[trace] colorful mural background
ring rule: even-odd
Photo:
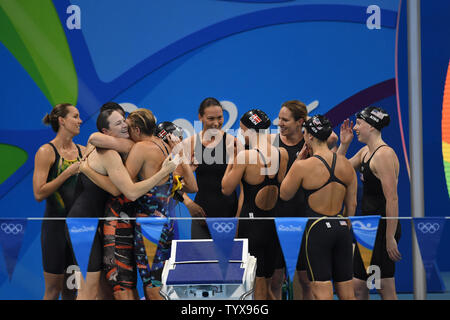
[[[41,120],[54,104],[64,100],[77,105],[84,123],[76,142],[85,145],[88,137],[94,130],[99,107],[108,100],[151,109],[159,120],[176,121],[187,129],[193,128],[199,103],[208,95],[227,102],[226,128],[238,128],[235,117],[256,106],[266,111],[274,121],[282,102],[292,99],[298,99],[318,106],[310,112],[327,114],[334,124],[337,134],[340,123],[368,104],[376,104],[386,109],[392,116],[392,123],[383,133],[385,139],[397,152],[401,165],[399,181],[400,216],[410,216],[409,176],[407,163],[408,145],[408,116],[405,1],[343,0],[252,1],[168,0],[162,1],[76,0],[0,1],[0,106],[5,117],[0,126],[0,217],[43,217],[44,203],[35,202],[32,191],[32,175],[34,155],[38,147],[53,138],[52,130],[43,126]],[[450,4],[423,2],[422,7],[422,32],[424,92],[424,143],[426,216],[448,216],[449,200],[445,179],[442,151],[441,119],[444,82],[450,54],[449,31],[446,23],[450,10]],[[0,299],[40,299],[43,294],[39,220],[29,221],[12,280],[0,272]],[[400,291],[412,291],[410,221],[402,220],[403,237],[400,243],[403,259],[398,265],[397,284]],[[441,254],[438,261],[441,270],[450,270],[450,258]],[[181,238],[190,238],[188,223],[179,226]],[[379,6],[379,28],[372,28],[376,21],[372,5]],[[442,246],[450,246],[450,233],[443,235]],[[348,154],[356,152],[361,145],[355,139]],[[189,215],[181,205],[176,211],[182,216]],[[4,270],[4,261],[0,258],[0,270]]]

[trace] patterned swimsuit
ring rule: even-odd
[[[103,228],[104,241],[103,258],[103,263],[105,270],[107,279],[114,291],[132,290],[136,288],[137,279],[134,255],[134,220],[129,219],[135,217],[134,208],[134,202],[127,199],[123,194],[119,196],[110,198],[106,205],[105,217],[113,219],[105,220]]]
[[[171,242],[174,236],[174,221],[171,219],[168,223],[164,224],[161,236],[158,245],[153,245],[143,237],[140,223],[136,222],[135,229],[135,238],[134,242],[136,263],[144,286],[157,287],[161,286],[161,279],[164,262],[169,258],[170,254]],[[173,182],[173,176],[171,173],[168,181],[162,185],[156,186],[143,196],[136,201],[136,217],[165,217],[169,215],[169,197],[171,193]],[[146,256],[149,251],[155,252],[153,256]]]
[[[162,185],[155,187],[134,202],[122,195],[118,197],[112,197],[107,203],[105,216],[113,218],[104,222],[104,263],[107,279],[115,291],[132,290],[136,288],[137,281],[136,266],[140,274],[144,287],[148,286],[155,287],[161,285],[161,278],[164,261],[169,258],[171,241],[174,235],[174,225],[173,220],[164,226],[159,243],[155,251],[155,257],[147,257],[145,248],[146,244],[143,237],[140,224],[128,218],[141,217],[168,216],[169,206],[169,197],[171,193],[173,182],[173,177],[171,173],[167,182]],[[150,258],[152,265],[148,263]],[[161,151],[165,154],[160,146]]]

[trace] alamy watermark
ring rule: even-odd
[[[381,289],[381,271],[379,266],[375,265],[370,265],[367,269],[367,273],[369,276],[366,282],[368,290],[374,289],[378,289],[377,290]]]
[[[71,5],[67,7],[66,12],[69,15],[66,20],[66,25],[69,30],[77,30],[81,29],[81,8],[77,5]],[[377,5],[371,5],[366,8],[366,13],[371,15],[366,19],[366,25],[369,30],[377,29],[381,29],[381,8]]]
[[[75,290],[73,289],[79,290],[81,287],[81,274],[80,267],[77,265],[72,265],[67,268],[66,273],[69,275],[66,280],[66,285],[69,290]]]
[[[81,29],[81,10],[79,6],[75,5],[71,5],[67,7],[66,12],[66,13],[70,15],[68,17],[66,20],[66,25],[69,30],[80,29]]]
[[[366,13],[371,15],[367,18],[366,23],[366,25],[369,30],[377,29],[381,29],[381,10],[379,6],[375,5],[371,5],[367,7]]]

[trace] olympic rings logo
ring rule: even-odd
[[[6,223],[2,223],[0,227],[2,231],[6,234],[11,234],[16,235],[22,232],[23,232],[23,225],[21,224]]]
[[[440,226],[438,223],[429,223],[431,222],[423,223],[422,222],[417,225],[418,229],[419,230],[424,234],[428,233],[433,234],[439,230]]]
[[[218,223],[220,222],[215,222],[213,225],[213,229],[217,231],[219,233],[224,233],[222,232],[228,233],[232,231],[235,227],[235,224],[231,223],[232,222],[224,223],[226,222]]]

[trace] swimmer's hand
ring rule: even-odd
[[[69,177],[73,175],[78,174],[80,171],[80,162],[76,162],[72,164],[63,172],[66,172],[69,176]]]
[[[183,148],[182,139],[176,136],[171,133],[167,135],[167,142],[170,147],[172,150],[172,152],[170,153],[174,154],[172,155],[179,154],[183,163],[189,163],[185,156]]]
[[[195,157],[195,156],[196,155],[192,154],[190,163],[192,171],[194,171],[198,168],[199,164],[199,163]]]
[[[164,161],[162,165],[161,170],[166,170],[167,174],[172,173],[177,167],[180,164],[181,160],[181,159],[178,153],[174,157],[171,155],[168,156]]]
[[[311,152],[307,144],[305,143],[302,148],[300,152],[298,154],[297,159],[299,160],[303,160],[309,158],[311,156]]]
[[[402,257],[401,254],[398,249],[397,242],[394,237],[387,237],[386,240],[386,249],[390,259],[395,262],[399,261]]]
[[[348,119],[347,119],[341,124],[340,131],[340,143],[344,145],[349,145],[351,142],[353,138],[353,121],[351,121]]]
[[[85,159],[80,162],[80,166],[79,171],[89,177],[92,177],[93,174],[95,174],[95,171],[90,167],[88,162],[87,159]]]
[[[176,136],[171,133],[166,136],[167,139],[166,140],[169,146],[173,149],[175,148],[180,144],[181,140],[180,138]],[[181,145],[177,148],[181,148],[182,151]]]
[[[184,204],[185,204],[192,218],[205,218],[206,216],[206,214],[203,208],[199,205],[193,201],[189,198],[185,198]],[[199,224],[203,226],[207,225],[206,224],[206,220],[202,220],[204,219],[200,220],[199,219],[200,223]]]

